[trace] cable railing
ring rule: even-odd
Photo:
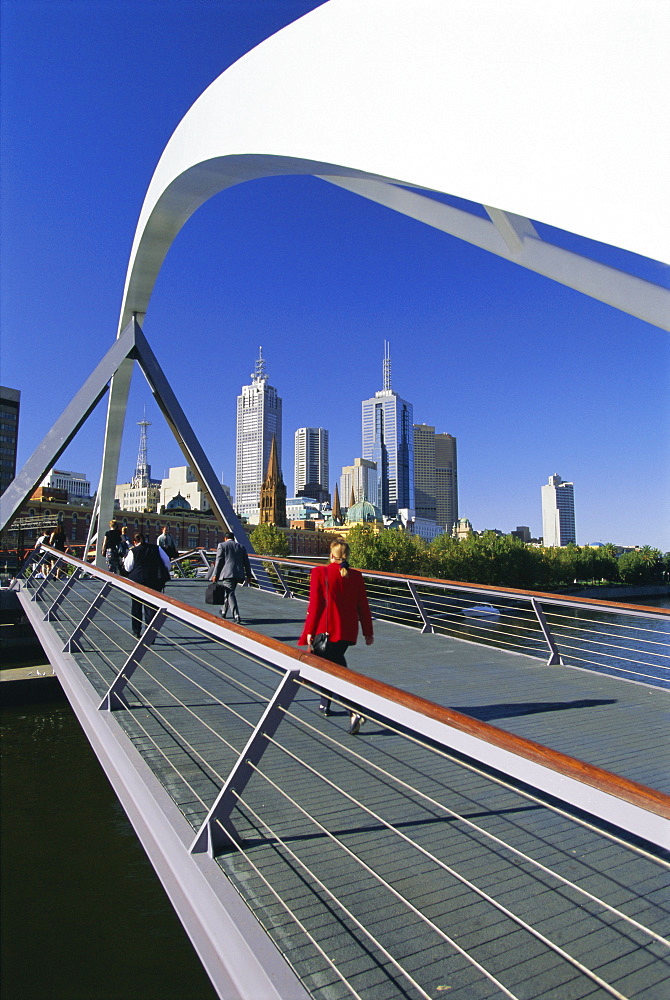
[[[48,549],[44,562],[26,567],[18,584],[58,643],[97,692],[100,713],[116,721],[193,829],[192,852],[213,857],[314,998],[435,997],[441,991],[461,989],[466,996],[524,998],[552,987],[552,995],[634,997],[660,979],[670,948],[663,929],[668,916],[653,886],[661,886],[670,866],[660,847],[667,835],[670,799],[660,793],[254,633]],[[482,589],[404,580],[406,593],[397,599],[398,578],[383,574],[365,574],[376,616],[427,630],[437,613],[457,617],[456,605],[439,600],[481,601]],[[263,559],[275,593],[306,593],[309,566]],[[138,641],[130,629],[130,596],[139,596],[154,613]],[[353,707],[366,716],[366,743],[345,736],[339,723]],[[315,708],[321,690],[330,691],[335,715],[326,727]],[[522,600],[488,590],[487,595],[509,615]],[[632,970],[616,961],[633,948],[647,957]],[[532,626],[528,609],[514,612],[516,628]]]
[[[541,593],[363,570],[373,616],[391,623],[541,658],[549,665],[563,664],[666,688],[670,687],[670,610]],[[309,573],[314,563],[264,556],[252,556],[252,565],[263,564],[277,594],[306,600],[309,592]]]

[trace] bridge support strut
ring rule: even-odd
[[[299,689],[299,670],[289,670],[285,675],[220,791],[211,809],[196,836],[190,848],[190,853],[208,853],[211,858],[231,844],[239,844],[241,840],[230,818],[237,802],[267,747]]]

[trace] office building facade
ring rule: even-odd
[[[564,482],[558,474],[549,477],[547,484],[543,485],[541,490],[542,502],[543,544],[550,547],[564,546],[570,543],[576,543],[575,514],[574,505],[574,484],[570,482]]]
[[[309,496],[322,501],[322,493],[328,494],[329,472],[329,459],[328,432],[325,428],[304,427],[298,429],[295,433],[294,496]]]
[[[20,404],[20,390],[2,386],[0,390],[0,494],[4,492],[14,479],[16,475],[16,469]]]
[[[385,351],[383,370],[383,388],[373,397],[362,402],[362,457],[376,464],[379,477],[380,497],[380,507],[385,516],[395,517],[402,508],[415,510],[414,483],[413,405],[402,399],[391,387],[391,365],[387,341]]]
[[[265,361],[260,348],[251,383],[242,387],[242,392],[237,399],[236,468],[235,507],[240,516],[247,517],[259,510],[261,489],[269,462],[273,436],[276,441],[276,454],[279,467],[281,471],[282,401],[275,388],[269,385],[265,367]]]
[[[436,433],[434,426],[423,424],[415,424],[413,428],[414,440],[414,470],[416,517],[434,521],[448,532],[452,531],[458,519],[458,496],[457,445],[456,438],[446,433]]]
[[[91,493],[91,484],[84,474],[52,468],[41,482],[40,487],[67,491],[68,502],[82,502],[90,499]]]
[[[376,463],[366,459],[356,458],[352,466],[342,467],[340,479],[339,496],[347,508],[351,505],[352,493],[355,504],[366,500],[375,506],[381,508],[379,493],[379,478]]]

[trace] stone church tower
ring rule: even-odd
[[[260,504],[259,523],[273,524],[279,527],[286,527],[286,488],[279,467],[275,437],[273,434],[267,472],[266,476],[262,484],[260,496]]]

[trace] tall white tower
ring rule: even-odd
[[[571,542],[576,543],[574,500],[574,485],[570,482],[564,482],[559,475],[549,476],[548,483],[542,487],[542,503],[543,545],[548,546],[564,546]]]
[[[413,406],[391,389],[391,366],[389,343],[384,341],[383,388],[373,397],[362,402],[362,457],[376,463],[379,476],[380,506],[384,515],[395,516],[401,508],[415,509],[414,478]]]
[[[295,436],[294,496],[298,496],[306,487],[311,488],[313,493],[320,492],[328,492],[329,472],[328,441],[328,432],[325,428],[304,427],[297,430]]]
[[[236,471],[235,508],[240,516],[246,517],[259,509],[261,488],[268,464],[273,436],[276,440],[277,458],[281,470],[282,412],[282,401],[275,388],[269,385],[261,347],[250,384],[242,387],[242,393],[237,398]]]

